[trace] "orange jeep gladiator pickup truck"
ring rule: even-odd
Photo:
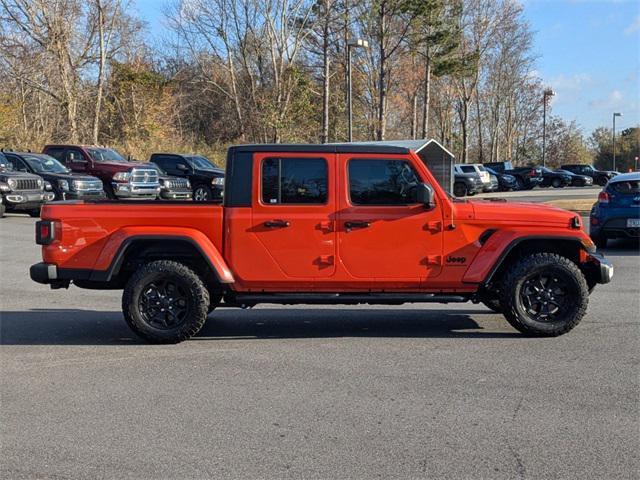
[[[262,303],[289,304],[401,304],[407,302],[479,302],[504,315],[511,326],[528,335],[556,336],[570,331],[584,317],[590,292],[596,284],[609,282],[614,272],[611,264],[598,254],[578,215],[555,207],[500,201],[463,201],[452,198],[433,176],[437,169],[427,153],[430,142],[394,142],[312,145],[244,145],[229,148],[223,205],[172,203],[122,203],[110,201],[75,201],[46,204],[36,228],[36,242],[42,246],[43,262],[31,266],[31,279],[55,288],[74,286],[93,289],[123,289],[122,306],[126,322],[138,335],[151,342],[180,342],[198,333],[210,312],[219,305],[249,307]]]

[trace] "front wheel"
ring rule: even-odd
[[[197,202],[207,202],[212,200],[213,194],[211,188],[205,185],[200,185],[195,188],[193,195],[193,200]]]
[[[202,280],[195,272],[185,265],[175,261],[159,260],[146,263],[132,275],[125,287],[122,300],[122,307],[125,319],[130,328],[139,336],[152,343],[177,343],[188,339],[198,333],[205,323],[210,303],[208,291]]]
[[[604,177],[605,176],[601,176],[596,178],[596,183],[600,186],[605,186],[608,182],[608,178]]]
[[[566,333],[575,327],[585,315],[588,302],[589,291],[586,279],[576,264],[567,258],[556,254],[548,253],[539,253],[524,257],[512,265],[503,279],[500,302],[505,317],[512,326],[523,333],[535,336],[557,336]]]
[[[552,187],[554,188],[558,188],[562,187],[562,182],[560,179],[556,178],[554,178],[551,183]]]
[[[467,189],[465,185],[466,184],[460,183],[459,182],[454,184],[453,192],[455,197],[464,197],[467,193]]]

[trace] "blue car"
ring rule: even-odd
[[[611,179],[600,193],[598,197],[598,202],[593,206],[590,216],[590,235],[595,244],[601,248],[605,247],[609,238],[640,238],[640,171],[616,176]]]

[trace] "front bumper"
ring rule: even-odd
[[[94,191],[96,192],[89,191],[85,192],[81,191],[68,191],[63,193],[63,200],[99,200],[107,198],[104,191]]]
[[[112,185],[113,191],[116,197],[121,198],[155,199],[157,198],[159,191],[159,185],[138,185],[134,184],[113,182]]]
[[[31,210],[40,207],[46,200],[44,192],[8,192],[3,195],[3,202],[8,210],[16,211],[23,210]]]
[[[614,268],[612,264],[600,254],[594,253],[590,253],[586,267],[589,272],[597,284],[605,284],[611,282],[614,272]]]
[[[162,200],[192,200],[192,194],[191,190],[167,190],[161,189],[158,197]]]

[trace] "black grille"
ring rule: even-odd
[[[40,190],[37,179],[17,179],[17,185],[16,189],[19,190]]]

